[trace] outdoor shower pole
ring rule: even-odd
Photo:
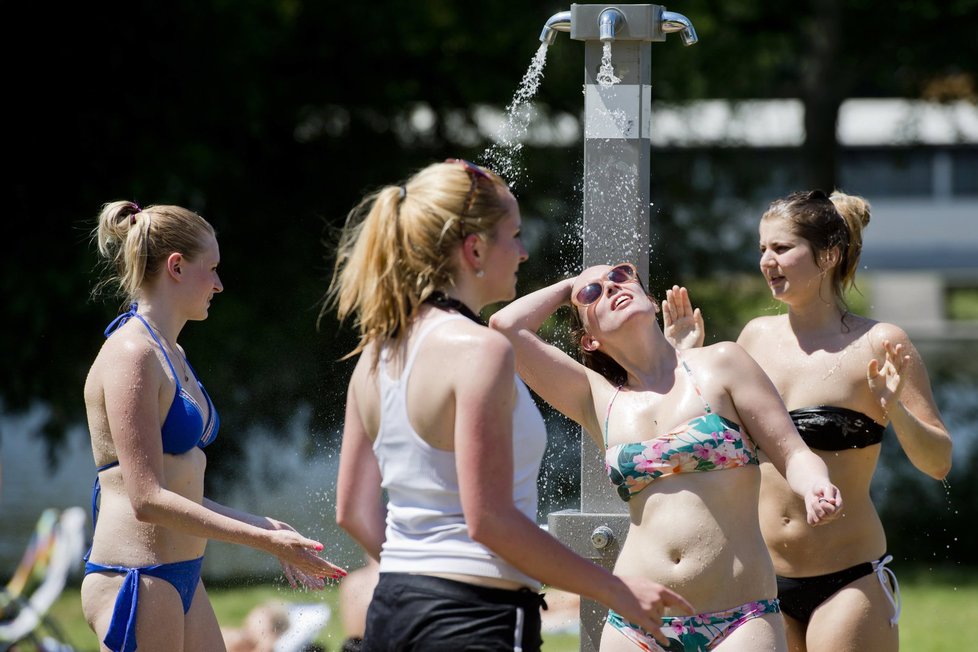
[[[548,20],[540,39],[552,44],[556,31],[570,31],[570,38],[585,41],[585,100],[583,214],[583,267],[633,261],[648,288],[650,228],[651,43],[665,40],[667,32],[680,31],[687,46],[698,40],[687,18],[656,5],[576,5]],[[581,509],[556,512],[548,516],[548,530],[572,550],[611,570],[616,560],[628,528],[627,509],[611,486],[604,470],[603,455],[585,434],[581,438]],[[581,599],[581,651],[598,651],[602,629],[608,610],[594,601]],[[611,41],[611,63],[618,82],[609,85],[598,83],[605,42]]]
[[[604,41],[599,40],[601,18],[607,8],[600,5],[572,5],[571,38],[585,41],[584,131],[583,265],[610,264],[626,261],[635,263],[643,279],[647,284],[649,264],[650,200],[651,60],[651,40],[631,40],[632,32],[642,25],[651,25],[662,8],[651,5],[615,6],[624,18],[611,42],[611,61],[614,72],[620,81],[612,85],[600,85],[597,78],[602,61]],[[616,498],[617,504],[615,511],[620,511],[621,501]],[[614,492],[604,491],[600,493],[613,497]],[[666,35],[659,33],[659,40],[664,40]]]

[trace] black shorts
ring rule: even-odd
[[[484,587],[430,576],[387,572],[381,573],[367,612],[366,627],[362,650],[368,652],[422,651],[427,652],[456,652],[467,651],[500,652],[506,651],[539,652],[542,645],[540,607],[547,608],[542,595],[525,588],[517,591]]]

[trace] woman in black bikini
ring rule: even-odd
[[[738,340],[774,382],[806,443],[823,459],[847,500],[844,517],[816,530],[805,525],[805,508],[770,464],[763,464],[759,513],[763,534],[778,574],[779,595],[791,650],[804,652],[889,651],[898,649],[899,594],[894,574],[885,566],[889,561],[884,530],[869,493],[886,423],[890,423],[904,452],[918,469],[937,480],[946,477],[951,465],[951,439],[935,405],[925,367],[906,333],[896,326],[849,313],[842,292],[853,284],[861,248],[862,230],[870,220],[870,205],[861,198],[836,192],[830,198],[820,191],[791,194],[772,203],[760,222],[760,267],[774,297],[788,306],[787,314],[759,317],[746,324]],[[667,298],[666,329],[677,340],[696,339],[689,334],[703,329],[701,319],[691,311],[686,293],[674,287]]]

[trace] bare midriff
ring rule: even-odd
[[[140,521],[136,517],[125,488],[120,467],[116,466],[100,472],[101,497],[98,522],[92,545],[91,561],[103,564],[136,567],[194,559],[203,555],[207,539],[175,532],[171,529]],[[163,469],[165,488],[199,504],[203,499],[204,472],[206,465],[206,456],[200,449],[195,448],[181,455],[164,455]]]
[[[719,471],[679,474],[658,479],[629,501],[630,529],[615,567],[615,575],[643,577],[660,583],[680,593],[701,613],[725,610],[753,601],[774,598],[776,594],[775,574],[758,525],[757,512],[760,472],[756,466],[750,466]]]
[[[864,448],[839,451],[813,451],[826,462],[831,481],[839,488],[843,501],[843,511],[837,519],[817,527],[807,525],[804,501],[793,493],[785,480],[763,455],[761,469],[762,479],[759,507],[761,529],[777,574],[786,577],[810,577],[845,569],[860,563],[877,559],[886,552],[886,539],[882,523],[870,498],[870,484],[881,446],[875,445]]]

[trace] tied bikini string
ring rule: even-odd
[[[486,323],[466,305],[457,299],[448,296],[444,293],[440,291],[435,291],[424,301],[438,308],[445,310],[453,309],[479,325],[486,326]]]

